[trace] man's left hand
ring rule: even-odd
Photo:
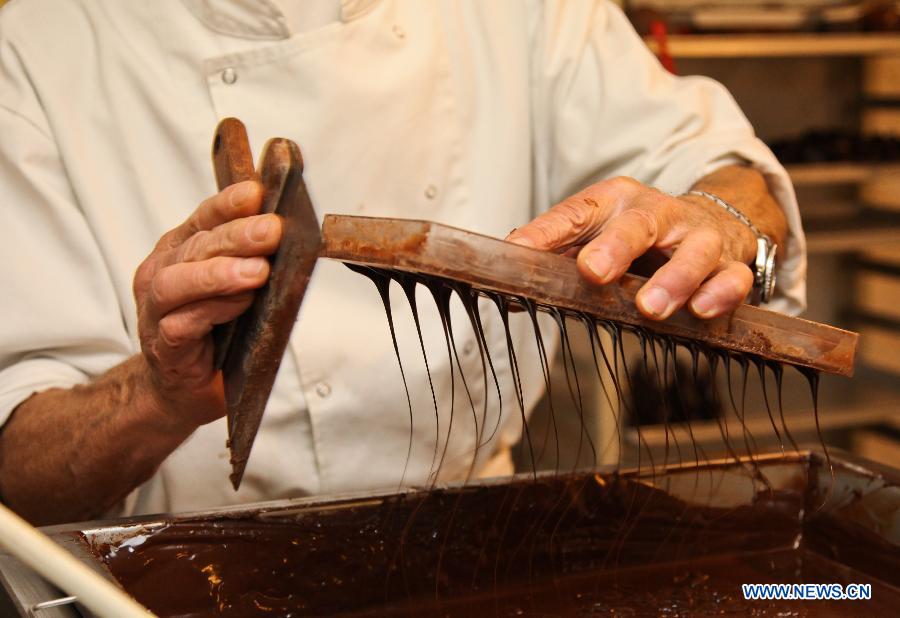
[[[635,259],[654,249],[669,259],[649,279],[635,297],[640,312],[653,319],[662,320],[686,304],[692,313],[701,318],[712,318],[732,311],[746,298],[753,284],[753,274],[748,265],[756,255],[756,236],[746,225],[707,198],[689,195],[675,197],[646,186],[633,179],[621,177],[599,182],[568,198],[509,235],[507,240],[521,245],[577,256],[578,271],[590,283],[601,285],[615,281],[624,274]],[[764,188],[767,198],[778,212],[771,215],[784,226],[781,210]],[[758,173],[745,170],[761,179]]]

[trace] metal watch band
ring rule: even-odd
[[[704,191],[690,190],[687,195],[695,195],[708,199],[721,207],[748,227],[757,236],[757,254],[753,265],[754,273],[754,282],[751,294],[751,304],[769,303],[773,295],[775,286],[775,258],[777,250],[777,246],[751,222],[749,218],[732,205],[713,194]]]

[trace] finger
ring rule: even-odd
[[[250,305],[254,296],[252,292],[246,292],[236,295],[199,301],[182,306],[164,316],[158,323],[158,329],[159,337],[167,348],[174,350],[179,349],[203,339],[212,329],[214,325],[225,323],[241,315]]]
[[[178,307],[201,300],[222,296],[229,296],[257,288],[264,284],[269,274],[269,262],[263,257],[239,258],[222,256],[199,262],[186,262],[173,264],[160,270],[153,279],[150,290],[150,309],[153,316],[163,316]]]
[[[631,208],[609,220],[599,235],[585,246],[579,254],[577,261],[580,272],[587,280],[596,284],[605,284],[618,278],[626,271],[633,260],[642,255],[655,244],[664,231],[657,210],[641,208]]]
[[[506,240],[521,245],[548,251],[564,251],[576,245],[583,244],[598,231],[605,220],[609,209],[602,206],[596,199],[582,194],[578,194],[556,205],[527,224],[511,232]]]
[[[735,261],[729,263],[719,272],[702,284],[692,296],[688,306],[692,313],[701,318],[708,319],[731,312],[745,300],[751,290],[754,278],[751,270],[748,265]]]
[[[255,181],[245,181],[230,186],[213,196],[203,201],[186,221],[163,236],[160,241],[160,245],[170,248],[176,247],[198,232],[210,230],[222,224],[237,218],[250,216],[258,213],[261,207],[263,190],[259,182]]]
[[[698,229],[688,233],[673,254],[671,259],[657,271],[639,291],[636,297],[636,304],[641,312],[653,319],[665,319],[684,304],[718,265],[722,254],[722,238],[711,229]]]
[[[273,214],[267,214],[242,218],[224,223],[210,230],[198,232],[189,238],[172,256],[172,263],[202,261],[217,256],[251,257],[265,255],[270,255],[276,251],[281,238],[282,224],[281,218]]]

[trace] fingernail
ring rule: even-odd
[[[516,236],[507,238],[507,241],[518,245],[527,247],[531,248],[535,248],[535,244],[532,240],[527,237],[518,235]]]
[[[264,266],[264,261],[260,258],[252,258],[248,259],[242,260],[239,266],[240,275],[250,278],[257,276],[262,270]]]
[[[254,222],[250,231],[250,236],[253,241],[260,242],[266,239],[271,228],[272,223],[270,217],[263,217]]]
[[[691,302],[691,308],[695,314],[704,317],[711,317],[717,308],[715,304],[715,299],[711,294],[705,293],[698,293]]]
[[[606,283],[610,275],[612,264],[608,256],[603,251],[592,251],[585,258],[585,263],[597,278]]]
[[[647,313],[657,317],[663,317],[667,315],[669,311],[671,303],[671,298],[668,292],[664,289],[655,285],[641,295],[640,302]]]

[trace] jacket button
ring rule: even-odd
[[[228,85],[234,84],[237,80],[237,74],[234,68],[228,67],[223,70],[221,74],[221,78],[222,82]]]
[[[332,391],[331,386],[325,382],[321,382],[316,385],[315,389],[317,394],[321,398],[326,398],[330,395]]]

